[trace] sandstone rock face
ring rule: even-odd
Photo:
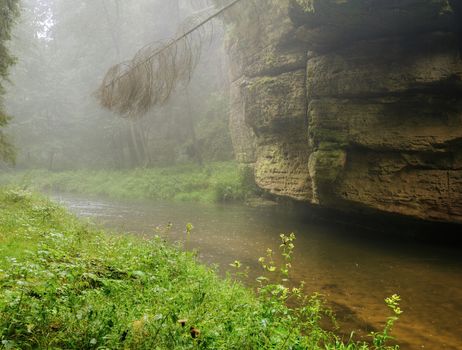
[[[230,121],[229,125],[232,142],[236,160],[240,163],[245,164],[250,164],[255,163],[256,159],[255,151],[256,153],[255,135],[252,128],[246,124],[245,117],[245,103],[241,91],[242,79],[232,83],[230,87],[230,98],[231,102],[230,115]]]
[[[257,22],[239,22],[237,26],[242,32],[251,27],[249,35],[230,38],[228,46],[232,63],[232,113],[230,122],[239,162],[254,164],[257,185],[275,194],[286,196],[323,206],[350,211],[369,209],[435,221],[462,223],[462,20],[461,7],[457,1],[439,0],[283,0],[279,1],[265,0],[267,8]]]

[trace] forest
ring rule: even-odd
[[[309,349],[370,350],[458,349],[462,348],[462,260],[460,256],[462,213],[462,1],[456,0],[83,0],[0,0],[0,349]]]

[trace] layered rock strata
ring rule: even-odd
[[[265,0],[265,9],[255,21],[239,20],[228,44],[231,59],[232,99],[231,128],[238,161],[254,166],[257,185],[274,194],[286,196],[323,206],[351,211],[370,209],[429,220],[462,223],[462,19],[459,1],[433,0],[283,0],[279,1]]]

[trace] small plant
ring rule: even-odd
[[[12,202],[16,202],[15,203],[30,199],[32,194],[28,191],[23,189],[15,188],[9,190],[5,192],[5,199]]]
[[[159,225],[154,228],[154,232],[161,235],[166,235],[170,233],[173,227],[173,223],[171,222],[169,222],[165,225]]]
[[[399,318],[399,317],[403,312],[399,306],[399,302],[401,301],[401,297],[395,294],[385,299],[386,305],[392,310],[393,314],[392,316],[388,317],[386,324],[382,332],[372,332],[371,334],[373,341],[374,346],[378,349],[391,349],[389,350],[399,349],[398,345],[394,346],[386,346],[386,343],[395,338],[390,335],[390,333],[394,325]]]
[[[185,249],[188,250],[191,234],[191,233],[194,228],[194,227],[191,223],[187,223],[186,226],[186,238]]]
[[[248,278],[249,268],[248,266],[244,268],[243,269],[243,265],[240,261],[236,260],[233,263],[229,264],[234,270],[235,271],[233,275],[233,277],[237,280],[242,280]]]
[[[259,299],[269,315],[264,321],[268,326],[272,322],[276,328],[290,330],[280,334],[283,338],[283,345],[289,348],[318,349],[381,350],[399,350],[399,345],[386,345],[393,339],[390,335],[392,328],[402,312],[399,306],[400,296],[393,295],[385,300],[387,306],[393,311],[393,315],[389,317],[382,332],[371,333],[372,341],[372,347],[367,343],[354,340],[352,336],[348,341],[344,342],[333,332],[327,330],[321,326],[321,320],[329,320],[333,329],[337,329],[337,323],[333,312],[326,304],[322,295],[316,294],[309,296],[303,292],[305,283],[302,281],[299,286],[289,286],[289,277],[295,244],[296,234],[280,234],[281,243],[279,246],[282,263],[276,264],[275,254],[272,249],[267,249],[265,257],[260,257],[259,261],[267,276],[261,276],[257,278],[260,286],[257,291]],[[300,338],[300,333],[307,336]]]
[[[284,286],[289,280],[289,271],[292,266],[291,264],[293,253],[295,247],[294,242],[296,238],[294,233],[288,235],[282,234],[280,235],[281,243],[279,247],[281,252],[282,262],[279,267],[276,265],[273,250],[268,248],[266,251],[266,257],[260,257],[258,260],[260,264],[265,271],[270,274],[277,272],[279,272],[281,277],[281,282],[277,285],[269,285],[265,287],[270,286],[284,292],[283,294],[287,294],[288,288]],[[256,278],[262,287],[269,282],[270,278],[263,276]]]

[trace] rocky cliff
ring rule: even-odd
[[[238,161],[254,167],[257,185],[270,192],[327,207],[350,211],[375,210],[429,220],[462,223],[462,21],[461,0],[260,0],[264,11],[260,7],[255,16],[235,17],[228,43],[231,65],[231,92],[232,108],[230,125]]]

